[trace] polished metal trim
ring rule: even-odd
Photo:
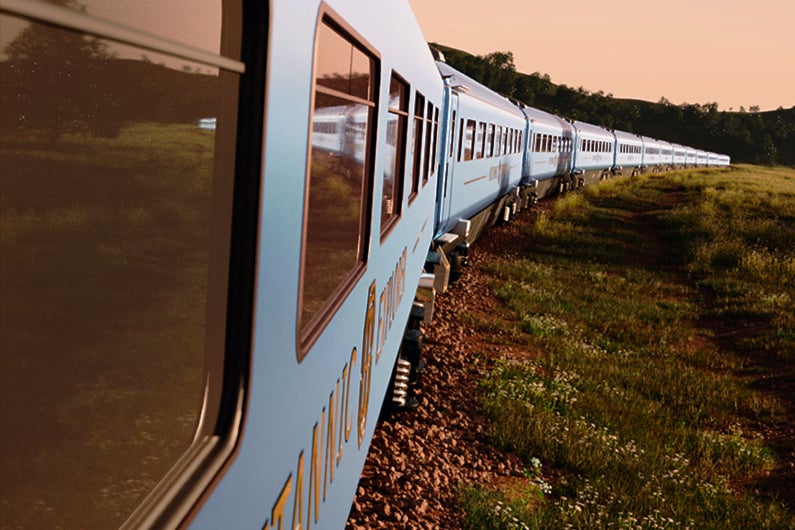
[[[199,63],[239,73],[245,73],[245,63],[160,37],[113,22],[77,11],[38,0],[0,0],[0,11],[48,23],[83,32],[125,44],[132,45],[186,59]]]

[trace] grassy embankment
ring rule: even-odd
[[[484,332],[527,352],[526,358],[500,360],[481,382],[483,406],[493,420],[492,443],[520,454],[527,462],[526,478],[508,484],[462,488],[460,499],[468,528],[795,528],[792,509],[775,497],[756,492],[779,458],[762,435],[790,418],[795,345],[795,170],[746,166],[724,170],[697,170],[614,180],[564,198],[526,230],[527,252],[525,258],[491,264],[492,288],[502,302],[493,320],[466,314]]]

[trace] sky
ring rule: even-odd
[[[663,97],[675,104],[717,102],[720,110],[760,107],[762,111],[795,106],[795,0],[409,0],[426,40],[480,55],[496,51],[511,51],[518,72],[548,74],[553,82],[595,92],[600,90],[619,98],[631,98],[657,102]]]

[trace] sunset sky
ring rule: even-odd
[[[658,101],[663,96],[675,104],[717,102],[721,110],[755,107],[768,110],[795,106],[795,0],[567,0],[409,0],[426,39],[481,56],[494,51],[512,51],[518,72],[549,74],[553,82],[612,94],[616,97]]]

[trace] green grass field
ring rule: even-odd
[[[792,397],[786,393],[795,379],[795,170],[743,166],[722,170],[694,170],[615,179],[562,198],[526,230],[526,248],[521,259],[503,260],[489,266],[493,290],[501,302],[497,320],[477,323],[485,336],[497,330],[506,350],[527,352],[499,360],[480,384],[482,405],[493,420],[490,436],[495,445],[520,455],[528,461],[524,484],[501,490],[486,485],[465,487],[459,496],[468,528],[795,528],[793,510],[776,498],[775,484],[765,484],[766,476],[780,465],[781,451],[774,451],[763,434],[792,419]]]

